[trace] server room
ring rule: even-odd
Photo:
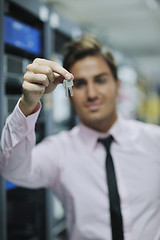
[[[67,0],[0,0],[0,132],[1,136],[0,149],[0,240],[160,240],[160,0]]]

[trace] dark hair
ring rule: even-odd
[[[64,68],[68,70],[69,71],[71,67],[76,61],[88,56],[100,56],[105,60],[108,65],[109,66],[114,78],[117,79],[117,65],[113,55],[110,49],[104,45],[99,42],[96,38],[91,35],[85,34],[86,35],[82,35],[80,38],[70,41],[72,42],[67,43],[64,49],[64,55],[63,64]]]

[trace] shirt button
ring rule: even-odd
[[[130,239],[130,234],[131,233],[127,232],[123,234],[125,235],[124,236],[126,240]]]
[[[19,130],[22,131],[24,130],[24,126],[22,124],[20,127],[19,125]]]
[[[9,146],[4,149],[7,151],[11,151],[13,149],[11,148],[13,147]]]

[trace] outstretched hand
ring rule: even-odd
[[[36,58],[33,62],[33,63],[28,65],[26,68],[26,72],[24,75],[23,82],[22,86],[23,92],[20,102],[20,108],[22,111],[26,116],[32,113],[39,101],[43,95],[43,94],[52,92],[56,87],[58,84],[63,82],[63,79],[70,80],[73,78],[73,75],[70,73],[59,64],[55,62],[49,60],[38,58]]]

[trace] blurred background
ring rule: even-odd
[[[57,61],[61,64],[63,59],[62,51],[64,44],[84,33],[90,33],[112,49],[119,67],[119,77],[121,81],[121,91],[117,100],[118,106],[118,111],[126,117],[160,125],[160,0],[80,0],[22,0],[0,0],[0,7],[0,110],[0,130],[2,131],[5,119],[12,111],[21,94],[21,85],[26,66],[37,57],[45,58]],[[65,220],[65,214],[59,200],[49,190],[41,189],[34,190],[24,189],[2,179],[0,179],[0,240],[61,240],[66,239]],[[36,134],[37,142],[41,141],[45,136],[57,133],[62,130],[71,128],[76,124],[77,118],[65,95],[63,85],[57,87],[55,92],[45,96],[42,100],[43,108],[36,126]]]

